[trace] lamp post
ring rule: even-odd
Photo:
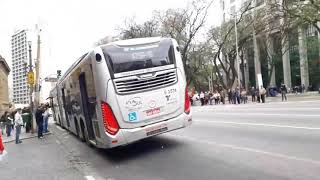
[[[32,61],[32,54],[31,41],[28,41],[29,55],[29,69],[28,76],[29,92],[29,99],[31,115],[31,133],[35,133],[35,122],[33,116],[34,112],[33,95],[34,76]]]

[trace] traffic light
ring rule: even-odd
[[[61,77],[61,70],[57,70],[57,78]]]

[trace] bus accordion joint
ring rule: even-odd
[[[101,107],[103,120],[104,127],[106,131],[107,132],[112,135],[116,135],[119,130],[119,126],[116,118],[115,117],[111,108],[107,103],[102,101],[101,103]]]

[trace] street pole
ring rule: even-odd
[[[31,132],[32,134],[35,133],[35,122],[33,116],[34,112],[33,97],[33,84],[29,83],[29,96],[31,116],[32,117],[31,120]],[[31,41],[28,41],[29,51],[29,73],[33,73],[32,56]]]
[[[40,68],[41,70],[40,65],[41,67],[40,60],[40,46],[41,42],[40,37],[40,32],[41,30],[38,31],[37,48],[37,59],[35,67],[36,67],[36,71],[35,88],[36,88],[35,93],[35,105],[38,107],[40,104],[40,83],[41,85],[40,80]]]
[[[238,84],[239,88],[241,88],[240,75],[240,62],[239,58],[238,45],[238,38],[237,23],[237,14],[235,11],[235,16],[234,21],[235,25],[235,29],[236,45],[236,54],[237,68],[238,80]]]

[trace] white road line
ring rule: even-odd
[[[92,176],[86,176],[84,177],[88,180],[94,180],[96,179]]]
[[[168,136],[170,136],[177,137],[182,139],[191,141],[195,142],[199,142],[205,144],[227,148],[240,151],[244,151],[261,154],[274,157],[279,158],[285,159],[298,161],[308,163],[314,164],[320,166],[320,161],[316,161],[311,159],[302,158],[294,156],[292,156],[284,154],[277,153],[264,151],[262,150],[245,147],[237,146],[229,144],[223,144],[212,141],[198,139],[190,137],[178,135],[174,135],[168,134]]]
[[[232,116],[236,115],[237,116],[241,115],[250,116],[280,116],[291,117],[295,116],[304,117],[319,117],[320,119],[320,114],[292,114],[294,113],[286,114],[282,114],[276,113],[278,114],[272,113],[244,113],[238,112],[240,113],[226,112],[216,112],[213,114],[218,115],[234,115]]]
[[[212,123],[223,124],[231,124],[238,125],[255,126],[271,127],[280,128],[290,128],[297,129],[314,130],[320,130],[320,127],[311,127],[297,126],[281,125],[272,124],[256,123],[242,123],[238,122],[224,121],[218,121],[202,120],[194,120],[195,123],[204,122]]]

